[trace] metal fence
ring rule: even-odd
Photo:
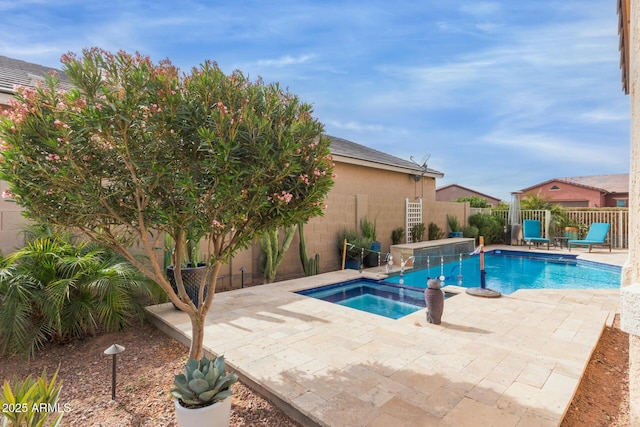
[[[565,211],[569,219],[574,221],[582,227],[586,231],[593,222],[609,223],[611,227],[608,236],[613,248],[624,249],[628,248],[629,223],[628,225],[629,213],[627,208],[617,208],[613,209],[599,208],[590,208],[592,209],[569,210]],[[543,226],[544,236],[549,238],[549,233],[551,221],[551,211],[547,210],[522,210],[522,220],[530,219],[539,220]],[[489,214],[493,214],[503,219],[506,225],[508,210],[493,210],[490,208],[470,208],[470,214],[473,215],[478,213]]]

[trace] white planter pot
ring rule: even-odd
[[[180,405],[178,399],[174,399],[174,403],[176,410],[176,419],[179,427],[228,427],[230,423],[230,417],[232,396],[207,407],[192,409],[186,408]]]

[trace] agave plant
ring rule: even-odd
[[[185,368],[185,372],[174,376],[174,382],[175,388],[171,390],[171,394],[179,400],[182,406],[189,408],[197,408],[211,405],[232,395],[232,391],[231,387],[238,379],[237,375],[233,372],[227,374],[225,371],[225,365],[224,356],[219,356],[213,360],[204,357],[198,361],[190,358],[186,363]]]

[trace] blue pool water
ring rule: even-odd
[[[425,307],[424,291],[393,284],[386,284],[382,281],[363,278],[346,282],[314,288],[296,292],[297,293],[367,312],[394,319],[398,319],[421,309]],[[445,293],[445,297],[451,297],[452,293]]]
[[[490,251],[485,254],[486,287],[508,295],[520,289],[611,289],[620,287],[621,267],[578,260],[575,255],[569,255],[536,254],[514,251]],[[474,256],[463,260],[461,269],[459,260],[453,260],[441,266],[439,260],[428,269],[413,271],[386,279],[390,283],[402,283],[407,286],[425,289],[428,278],[435,278],[445,275],[445,285],[456,285],[469,288],[480,286],[480,256]]]
[[[300,291],[296,293],[316,298],[360,310],[394,319],[398,319],[425,307],[424,290],[428,278],[444,277],[445,299],[456,294],[446,291],[446,285],[456,285],[469,288],[480,288],[480,256],[473,256],[465,259],[435,265],[427,269],[413,271],[378,281],[364,278]],[[486,287],[500,292],[506,295],[521,289],[614,289],[620,286],[621,267],[577,260],[575,255],[534,254],[525,252],[496,250],[485,253]]]

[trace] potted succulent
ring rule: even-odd
[[[228,427],[230,420],[232,385],[239,379],[234,372],[226,374],[224,356],[219,356],[213,360],[203,357],[199,361],[191,358],[186,362],[184,373],[179,374],[174,377],[174,388],[170,391],[174,398],[178,427]]]
[[[447,215],[447,222],[449,226],[450,230],[449,236],[450,238],[459,237],[463,237],[463,233],[458,220],[457,216],[451,215]]]

